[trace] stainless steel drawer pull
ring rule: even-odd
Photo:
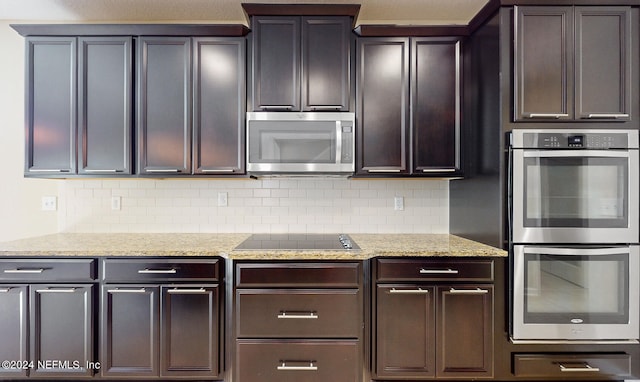
[[[84,169],[85,172],[90,173],[115,173],[122,172],[116,169]]]
[[[366,170],[370,173],[399,173],[402,171],[399,169],[369,169],[371,170]]]
[[[588,114],[587,117],[589,119],[606,119],[610,118],[611,119],[628,118],[630,114],[616,113],[609,113],[611,114],[603,113],[594,113],[592,114]]]
[[[76,290],[76,288],[61,288],[59,289],[39,289],[35,291],[38,293],[74,293]]]
[[[183,289],[176,288],[168,290],[168,293],[173,293],[192,294],[200,294],[207,293],[207,292],[204,288],[194,289]]]
[[[40,274],[44,272],[45,270],[44,268],[40,268],[38,269],[10,269],[4,270],[4,273],[11,274]]]
[[[107,291],[110,293],[146,293],[146,289],[145,288],[135,289],[119,289],[115,288],[117,289],[111,289]]]
[[[314,312],[294,312],[290,313],[286,312],[280,312],[277,316],[278,319],[317,319],[320,317]]]
[[[344,106],[340,105],[320,105],[316,106],[312,106],[311,109],[314,110],[331,110],[340,109]]]
[[[273,109],[274,110],[283,109],[287,109],[288,110],[293,109],[293,105],[262,105],[261,104],[260,109],[269,110]]]
[[[389,292],[389,293],[394,294],[428,294],[430,290],[425,290],[421,288],[415,289],[398,289],[392,288]]]
[[[454,172],[457,170],[454,168],[434,168],[430,169],[423,169],[422,171],[423,173],[438,172]]]
[[[236,171],[233,169],[201,169],[203,170],[199,170],[203,173],[232,173]]]
[[[150,173],[177,173],[181,172],[181,170],[176,168],[167,168],[165,169],[148,169],[144,170],[145,172]]]
[[[567,117],[570,115],[563,113],[530,113],[527,118],[551,118],[558,119],[563,117]]]
[[[445,269],[427,269],[421,268],[419,272],[421,274],[458,274],[459,272],[458,270],[452,269],[451,268]]]
[[[561,363],[557,364],[559,365],[561,372],[600,372],[600,369],[595,367],[591,367],[591,366],[585,363],[583,367],[567,367]]]
[[[450,288],[450,293],[453,294],[470,294],[468,295],[475,294],[487,294],[490,292],[487,290],[479,288],[475,289],[460,289]]]
[[[152,269],[146,268],[144,269],[138,270],[139,275],[140,274],[176,274],[177,270],[173,268],[171,269]]]
[[[29,172],[38,172],[57,173],[63,173],[70,172],[70,170],[66,169],[29,169]]]
[[[309,362],[309,366],[288,366],[287,367],[286,362],[282,362],[277,368],[277,370],[284,371],[317,371],[318,367],[314,365],[314,362]]]
[[[7,293],[13,288],[2,288],[1,290],[0,288],[0,293]]]

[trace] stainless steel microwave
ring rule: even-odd
[[[277,174],[331,174],[352,175],[355,169],[354,161],[355,141],[355,114],[340,112],[248,112],[246,120],[247,126],[247,169],[248,173]]]

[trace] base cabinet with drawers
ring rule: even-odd
[[[443,378],[467,379],[490,378],[494,377],[493,358],[493,333],[494,265],[492,259],[439,259],[427,258],[413,259],[382,258],[374,260],[372,273],[375,280],[373,303],[374,308],[372,349],[374,379],[393,380],[413,380]]]
[[[363,355],[364,304],[363,299],[363,264],[359,262],[236,262],[235,266],[234,305],[235,324],[234,382],[269,382],[318,381],[353,382],[362,381]]]
[[[210,380],[221,379],[221,296],[221,284],[222,271],[218,259],[176,260],[164,259],[160,260],[104,259],[102,264],[103,280],[101,295],[101,376],[111,378],[187,379]]]
[[[33,377],[55,379],[65,378],[92,377],[98,366],[94,349],[94,309],[95,301],[94,294],[97,271],[96,261],[92,259],[74,259],[62,260],[40,259],[1,259],[0,264],[0,359],[2,363],[0,370],[0,379],[24,378]]]

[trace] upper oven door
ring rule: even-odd
[[[512,170],[513,204],[513,243],[635,243],[639,242],[638,219],[638,150],[558,150],[514,149]]]

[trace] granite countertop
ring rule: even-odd
[[[247,238],[250,234],[203,234],[167,233],[60,233],[7,242],[0,242],[0,256],[84,256],[91,257],[114,256],[221,256],[236,260],[285,260],[289,259],[312,260],[363,260],[378,256],[463,256],[504,257],[508,255],[506,251],[453,235],[445,234],[351,234],[352,239],[361,247],[361,251],[234,251],[235,247]]]

